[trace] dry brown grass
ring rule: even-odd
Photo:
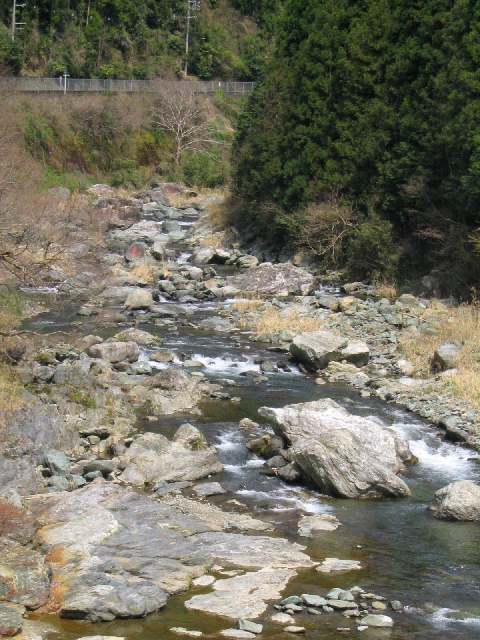
[[[437,329],[437,334],[433,336],[420,333],[410,333],[404,337],[401,344],[404,354],[413,363],[416,375],[425,376],[431,374],[431,363],[434,352],[442,343],[449,342],[458,344],[461,348],[460,357],[457,370],[444,378],[445,385],[455,396],[469,401],[473,406],[480,409],[480,306],[477,302],[472,304],[465,304],[452,309],[448,309],[439,304],[435,304],[426,312],[424,319],[434,323]]]
[[[0,430],[9,416],[10,416],[21,407],[23,403],[22,394],[22,386],[16,377],[13,369],[6,365],[0,365]]]
[[[284,331],[288,331],[295,334],[320,330],[323,325],[321,320],[314,316],[307,315],[301,311],[296,309],[281,310],[267,303],[261,311],[260,309],[261,301],[254,300],[250,301],[245,301],[243,312],[240,319],[240,327],[254,331],[257,336],[262,337],[270,337],[275,336]],[[242,314],[242,307],[235,309]]]
[[[243,299],[238,299],[231,305],[231,309],[240,313],[241,314],[257,311],[260,307],[265,305],[264,301],[259,299],[253,298],[251,299],[245,298]]]
[[[378,283],[375,287],[375,293],[376,297],[380,298],[385,298],[392,302],[398,297],[398,292],[395,285],[389,283],[383,282],[385,283]]]

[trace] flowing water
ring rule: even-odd
[[[139,327],[163,336],[162,350],[167,349],[176,353],[176,367],[185,358],[195,359],[204,365],[203,371],[211,380],[228,378],[232,385],[227,391],[241,400],[237,403],[218,400],[203,403],[201,417],[181,416],[162,418],[144,427],[170,436],[176,427],[187,419],[201,428],[210,442],[215,444],[225,469],[218,479],[228,493],[210,500],[231,509],[233,499],[247,506],[254,516],[274,523],[279,533],[304,545],[315,561],[330,557],[360,560],[364,569],[347,574],[325,575],[305,570],[290,584],[287,593],[323,593],[333,586],[350,587],[356,584],[390,599],[397,599],[407,606],[405,613],[393,614],[396,626],[391,630],[357,631],[354,622],[333,614],[316,617],[307,614],[295,616],[297,623],[307,627],[306,638],[328,640],[341,637],[353,637],[429,640],[469,640],[480,637],[480,527],[474,523],[452,523],[436,520],[429,514],[427,507],[435,490],[456,479],[480,479],[480,461],[473,451],[442,441],[434,428],[404,411],[375,399],[364,399],[348,388],[337,385],[319,386],[296,370],[268,374],[268,381],[258,384],[245,372],[258,370],[257,359],[277,361],[280,355],[252,341],[246,334],[202,331],[191,326],[205,318],[211,318],[225,303],[201,303],[177,308],[179,320],[184,315],[189,321],[169,328],[159,328],[147,321]],[[246,416],[256,421],[258,408],[263,405],[276,406],[325,398],[333,398],[353,413],[370,417],[394,429],[408,440],[419,462],[408,470],[407,480],[412,492],[410,498],[373,501],[329,499],[305,487],[288,485],[262,473],[262,462],[246,448],[247,433],[238,427],[238,421]],[[182,604],[191,593],[171,599],[164,610],[145,619],[92,624],[47,617],[41,619],[52,625],[52,638],[67,640],[94,634],[124,636],[131,640],[157,640],[179,638],[167,630],[174,625],[214,634],[229,624],[212,616],[187,611]],[[108,335],[120,330],[118,324],[99,325],[100,320],[89,318],[79,320],[74,308],[57,302],[56,309],[31,320],[28,327],[41,332],[64,331]],[[296,523],[302,514],[334,513],[343,525],[334,532],[321,533],[315,539],[299,538]],[[267,624],[261,638],[292,638],[277,626]],[[184,262],[190,258],[184,247],[177,247],[180,260]],[[351,628],[350,632],[337,632],[338,626]],[[147,349],[141,358],[149,360]]]

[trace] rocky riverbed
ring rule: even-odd
[[[393,638],[468,638],[475,597],[455,584],[456,566],[466,567],[468,584],[478,584],[478,548],[469,541],[478,535],[478,523],[454,524],[447,520],[478,520],[478,457],[466,448],[442,441],[433,427],[384,402],[404,403],[414,412],[442,425],[450,439],[476,445],[477,414],[448,397],[436,396],[435,379],[416,384],[402,371],[397,349],[399,327],[421,322],[421,308],[428,303],[406,296],[392,304],[374,299],[363,285],[351,286],[344,295],[326,290],[316,274],[290,264],[259,263],[258,257],[230,245],[208,225],[208,207],[211,201],[169,183],[129,198],[120,198],[109,187],[97,186],[90,193],[97,216],[109,218],[109,228],[102,244],[92,244],[80,232],[75,251],[76,274],[59,280],[46,312],[28,320],[23,328],[31,337],[15,368],[26,387],[20,408],[6,418],[0,450],[0,635],[71,640],[86,636],[284,638],[297,634],[328,639],[382,629]],[[322,320],[322,330],[302,332],[284,331],[260,343],[244,326],[232,302],[247,295],[266,298],[281,310],[293,309]],[[463,543],[453,550],[448,539],[460,530]],[[432,535],[439,545],[435,559],[427,551]],[[444,583],[435,584],[436,571],[444,572]],[[184,204],[172,207],[169,198],[181,198]],[[427,575],[419,590],[417,572]],[[405,560],[403,548],[413,550]]]

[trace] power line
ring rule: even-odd
[[[184,76],[187,77],[188,73],[189,50],[190,46],[190,23],[192,19],[196,18],[199,11],[201,7],[201,0],[186,0],[187,7],[186,18],[186,26],[185,49],[185,57]]]
[[[25,8],[27,0],[22,1],[24,2],[19,2],[19,0],[13,0],[12,12],[11,27],[11,37],[12,41],[15,41],[16,33],[24,27],[26,23],[18,21],[18,16],[19,10]]]

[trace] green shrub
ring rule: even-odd
[[[197,187],[215,188],[224,185],[227,179],[227,164],[220,158],[216,157],[209,153],[205,152],[198,152],[185,155],[182,166],[183,179],[188,186]]]
[[[399,259],[399,252],[393,241],[392,224],[376,215],[372,214],[355,229],[347,249],[347,267],[350,277],[357,279],[381,279],[392,280],[395,275]]]

